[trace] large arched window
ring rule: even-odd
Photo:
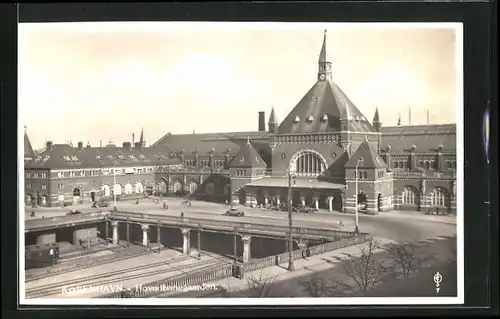
[[[442,207],[447,206],[448,199],[449,195],[447,191],[445,189],[441,188],[435,188],[431,193],[431,198],[430,196],[431,202],[431,206],[440,206]]]
[[[405,187],[401,195],[401,203],[404,205],[413,205],[417,204],[418,196],[417,190],[411,187]]]
[[[302,174],[307,175],[316,175],[320,174],[326,170],[326,163],[320,154],[312,150],[305,150],[307,151],[302,151],[294,155],[291,159],[291,168],[296,171],[294,172],[300,175]]]

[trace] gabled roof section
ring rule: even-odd
[[[341,130],[340,119],[349,120],[350,130],[360,132],[374,132],[373,126],[367,120],[346,95],[335,83],[328,81],[317,81],[282,122],[279,127],[280,134],[333,132]],[[313,121],[307,121],[312,115]]]
[[[231,168],[245,167],[246,168],[268,168],[265,162],[258,153],[252,145],[249,138],[248,139],[244,146],[242,146],[237,154],[231,162],[230,165]]]
[[[74,169],[97,168],[113,167],[146,166],[169,165],[181,164],[180,160],[175,156],[173,151],[167,147],[163,146],[155,148],[136,148],[132,147],[128,148],[118,147],[84,147],[80,149],[66,144],[54,144],[51,148],[46,150],[24,165],[28,168],[51,169]]]
[[[24,158],[27,159],[31,159],[35,157],[35,155],[30,141],[25,128],[24,139]]]
[[[239,132],[217,133],[193,134],[167,134],[151,146],[155,148],[162,146],[162,145],[168,147],[177,152],[181,152],[183,151],[187,154],[191,154],[196,151],[201,155],[208,154],[214,151],[214,155],[219,156],[224,156],[227,154],[233,156],[238,153],[241,146],[245,145],[245,141],[249,138],[254,141],[261,140],[265,140],[269,137],[269,132],[263,131],[256,131],[252,132]]]
[[[364,162],[358,167],[364,169],[383,168],[387,168],[387,166],[380,156],[378,154],[375,148],[369,143],[367,139],[364,140],[358,148],[345,165],[345,168],[355,168],[359,159],[362,158]]]

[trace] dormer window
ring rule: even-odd
[[[133,155],[129,155],[129,157],[132,161],[136,162],[137,160],[137,158]]]
[[[102,160],[102,157],[99,155],[97,155],[96,158],[98,160]]]
[[[258,157],[255,157],[255,160],[258,164],[260,161]]]
[[[322,118],[322,121],[327,121],[328,119],[328,115],[326,114],[324,114]]]
[[[119,156],[118,154],[118,158],[121,160],[125,160],[125,156],[120,154]]]
[[[139,157],[144,160],[146,159],[145,155],[141,154],[140,153]]]
[[[300,119],[297,115],[294,120],[294,123],[298,123],[300,120]]]
[[[309,116],[307,119],[308,122],[312,122],[313,120],[313,116]]]
[[[240,159],[240,163],[243,164],[244,160],[244,157],[241,157]]]
[[[71,156],[71,160],[77,162],[75,161],[79,161],[79,159],[75,156]]]
[[[112,155],[108,155],[107,157],[109,160],[113,160],[113,156]]]

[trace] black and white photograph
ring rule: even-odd
[[[20,304],[33,305],[335,305],[464,304],[463,171],[463,29],[461,23],[315,23],[209,22],[76,22],[72,23],[20,23],[18,27],[18,53],[19,153],[19,228]]]

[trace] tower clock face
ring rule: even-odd
[[[320,77],[321,80],[325,80],[325,75],[323,74],[321,74]]]

